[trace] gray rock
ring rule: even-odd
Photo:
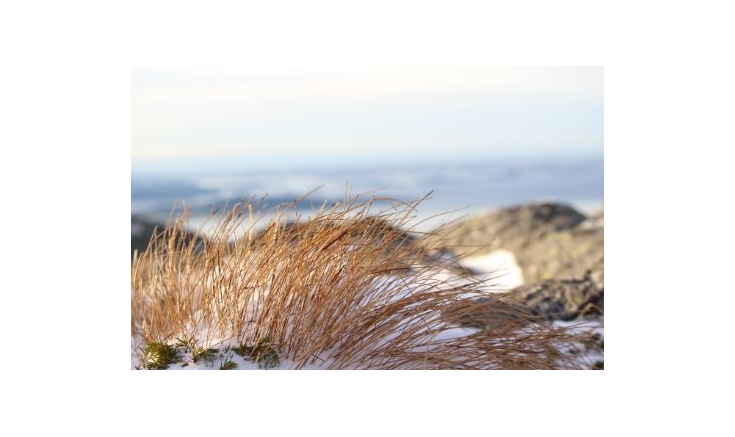
[[[516,288],[499,298],[516,310],[519,306],[551,320],[571,320],[584,316],[604,313],[604,236],[603,211],[589,218],[566,205],[553,203],[542,203],[511,207],[487,214],[477,215],[439,230],[435,234],[425,238],[421,243],[441,247],[461,256],[486,254],[498,250],[507,250],[513,253],[522,272],[525,285]],[[499,317],[498,313],[493,314],[482,307],[482,300],[474,301],[472,311],[462,316],[459,323],[477,326],[486,325]]]
[[[443,312],[443,319],[460,326],[481,329],[492,329],[499,326],[512,326],[515,322],[519,327],[533,319],[529,319],[528,315],[535,315],[550,320],[571,321],[582,317],[601,316],[604,312],[604,293],[588,275],[581,279],[565,280],[549,280],[536,284],[517,287],[507,294],[471,300],[455,309],[453,313]]]
[[[509,301],[524,304],[533,309],[536,313],[545,317],[550,320],[573,320],[582,316],[595,315],[602,315],[604,311],[604,292],[588,274],[581,279],[563,280],[549,280],[536,284],[520,286],[512,290],[509,294],[503,297]]]
[[[574,228],[586,220],[585,216],[567,205],[552,203],[542,203],[510,207],[494,212],[472,216],[458,223],[439,230],[438,235],[429,237],[429,241],[439,238],[454,250],[463,253],[483,254],[499,249],[505,249],[516,252],[536,243],[540,238],[550,234],[561,232]]]
[[[522,270],[524,283],[532,284],[551,279],[581,279],[589,272],[592,279],[599,288],[604,288],[604,227],[596,220],[588,220],[585,216],[569,206],[555,203],[541,203],[511,207],[491,213],[473,216],[451,226],[441,229],[424,240],[424,244],[439,245],[460,256],[479,255],[502,249],[512,252]]]

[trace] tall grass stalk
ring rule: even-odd
[[[487,292],[487,282],[457,275],[447,269],[455,259],[431,257],[432,248],[410,244],[410,229],[419,200],[407,203],[395,202],[388,208],[374,213],[374,200],[360,201],[355,196],[333,206],[314,210],[309,220],[297,220],[297,226],[285,221],[289,207],[276,214],[254,232],[259,219],[256,201],[244,201],[214,216],[213,229],[203,242],[186,231],[187,213],[172,216],[164,230],[155,233],[147,250],[133,259],[131,275],[131,329],[135,353],[143,352],[147,343],[170,343],[178,338],[194,338],[205,348],[226,344],[256,344],[265,337],[293,369],[315,364],[336,369],[547,369],[580,367],[579,359],[559,352],[576,339],[568,332],[532,315],[523,308],[506,305]],[[477,311],[497,322],[473,331],[458,331],[458,321]],[[476,304],[471,299],[482,296],[491,300]]]

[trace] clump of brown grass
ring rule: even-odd
[[[282,359],[289,359],[293,369],[315,364],[334,369],[544,369],[581,367],[580,359],[560,352],[575,339],[573,335],[529,313],[526,309],[506,304],[486,292],[486,282],[458,276],[445,268],[455,260],[425,262],[428,248],[410,244],[407,229],[418,201],[407,203],[394,202],[391,208],[371,214],[374,199],[360,202],[356,197],[331,207],[316,210],[308,221],[298,221],[298,226],[285,223],[283,211],[272,218],[255,234],[254,201],[243,202],[216,216],[214,229],[203,244],[186,235],[186,213],[170,220],[166,228],[154,236],[148,249],[132,261],[132,333],[134,348],[138,354],[151,342],[166,344],[178,338],[195,338],[204,347],[228,344],[257,344],[267,338]],[[485,320],[492,320],[480,329],[468,331],[457,328],[461,320],[480,310]]]

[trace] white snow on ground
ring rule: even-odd
[[[220,366],[227,360],[235,362],[237,366],[234,370],[262,370],[257,364],[250,360],[245,359],[233,351],[228,353],[219,353],[215,359],[208,361],[201,359],[196,363],[193,362],[190,353],[183,353],[181,356],[182,362],[178,362],[170,365],[167,370],[220,370]],[[281,358],[278,365],[266,370],[287,370],[293,368],[293,361],[288,359]],[[317,364],[312,364],[304,366],[300,369],[307,370],[323,370],[327,368],[330,363],[321,363],[317,362]],[[134,369],[138,362],[134,357],[131,368]]]
[[[240,356],[232,350],[228,352],[224,349],[227,345],[234,346],[235,342],[226,342],[219,345],[219,352],[214,359],[208,360],[201,359],[194,363],[190,353],[181,351],[180,361],[170,365],[167,370],[219,370],[221,365],[229,360],[237,364],[235,370],[263,370],[257,364]],[[580,333],[597,333],[604,341],[604,326],[601,322],[585,321],[554,321],[554,325],[567,328]],[[581,344],[574,346],[577,350],[576,354],[583,358],[586,368],[593,368],[596,362],[604,362],[604,351],[586,347]],[[473,334],[476,329],[455,327],[445,330],[432,339],[435,341],[444,341]],[[318,358],[314,362],[300,368],[304,370],[326,370],[334,363],[329,359]],[[279,356],[281,363],[267,370],[286,370],[294,368],[294,361]],[[133,353],[131,363],[131,369],[134,369],[140,365],[137,356]],[[329,356],[331,351],[327,351],[321,354],[325,357]],[[382,340],[387,341],[394,337],[397,333]]]
[[[488,283],[492,283],[497,288],[496,292],[508,291],[523,284],[522,270],[517,263],[513,253],[506,250],[497,250],[488,254],[468,257],[460,260],[459,263],[463,266],[472,270],[482,277],[489,279]]]
[[[169,365],[168,370],[219,370],[221,365],[229,360],[237,364],[236,370],[261,370],[259,365],[240,356],[232,350],[226,351],[226,347],[235,345],[235,341],[227,341],[215,346],[219,351],[215,358],[208,361],[201,359],[194,363],[190,353],[181,351],[180,362]],[[598,333],[604,341],[604,326],[601,322],[585,321],[554,321],[554,325],[567,328],[580,333]],[[593,368],[596,362],[604,362],[604,351],[587,348],[580,344],[575,346],[578,355],[584,359],[587,368]],[[476,329],[455,327],[443,331],[433,338],[433,341],[444,341],[473,334]],[[325,351],[314,362],[300,368],[304,370],[324,370],[329,368],[334,362],[327,358],[332,351]],[[280,356],[280,363],[268,370],[286,370],[294,368],[294,361]],[[132,353],[131,370],[139,366],[138,356]],[[399,333],[395,332],[380,341],[382,343],[389,341]]]

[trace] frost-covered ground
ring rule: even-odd
[[[287,370],[296,368],[296,363],[292,360],[279,355],[276,360],[258,359],[255,353],[250,354],[242,352],[234,342],[226,341],[213,348],[211,354],[202,354],[197,360],[188,347],[174,345],[170,346],[178,355],[173,363],[169,364],[166,370]],[[328,369],[333,365],[334,361],[328,358],[331,351],[327,351],[314,358],[314,362],[300,367],[301,370],[323,370]],[[477,331],[473,329],[467,329],[458,327],[443,331],[432,339],[438,342],[469,335]],[[137,354],[133,353],[131,361],[131,369],[139,369],[145,367],[145,363],[141,362]],[[386,342],[394,336],[385,338]]]
[[[259,360],[251,355],[239,353],[236,345],[229,342],[213,349],[211,353],[204,358],[195,359],[192,353],[183,347],[174,348],[179,355],[174,362],[168,365],[166,370],[287,370],[296,368],[295,362],[280,355],[276,361]],[[555,325],[582,332],[590,332],[596,335],[591,338],[589,342],[577,344],[562,352],[582,357],[586,368],[604,368],[604,327],[600,321],[580,321],[566,322],[556,321]],[[445,331],[438,335],[435,340],[447,340],[472,334],[477,330],[456,327]],[[300,367],[301,370],[322,370],[329,369],[334,362],[317,356],[313,362]],[[131,369],[139,369],[145,367],[145,363],[141,363],[137,355],[133,353],[131,361]],[[326,352],[324,356],[330,355]]]
[[[288,359],[280,358],[278,364],[271,367],[258,363],[251,359],[239,355],[233,350],[223,347],[218,349],[217,353],[209,359],[199,359],[195,362],[190,352],[181,352],[180,361],[170,364],[166,370],[226,370],[222,368],[229,362],[235,363],[234,368],[227,370],[284,370],[293,368],[294,362]],[[328,363],[320,363],[313,365],[307,365],[301,368],[304,370],[320,370],[328,368]],[[133,357],[132,364],[133,369],[137,368],[140,364],[136,357]]]

